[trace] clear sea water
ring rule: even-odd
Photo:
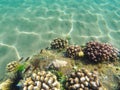
[[[6,64],[21,57],[27,57],[39,52],[41,48],[44,48],[48,46],[51,40],[57,37],[61,37],[65,38],[66,36],[70,36],[72,39],[72,43],[82,45],[89,41],[94,40],[111,43],[113,45],[117,48],[120,49],[120,17],[120,0],[0,0],[0,79],[4,76]]]

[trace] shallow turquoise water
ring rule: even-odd
[[[24,57],[30,56],[38,52],[42,48],[43,48],[47,47],[52,39],[58,37],[63,37],[65,38],[68,34],[72,39],[72,43],[82,45],[91,40],[95,40],[103,42],[108,42],[112,44],[116,47],[120,49],[120,17],[120,1],[118,0],[0,0],[0,78],[2,78],[5,72],[5,67],[7,63],[13,60],[15,60],[23,56]]]

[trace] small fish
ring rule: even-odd
[[[44,48],[47,50],[50,48],[48,47]]]
[[[24,57],[22,57],[18,60],[19,62],[23,60]]]
[[[25,62],[29,60],[30,58],[31,57],[27,57],[25,60]]]
[[[40,54],[43,53],[43,49],[41,49],[40,52]]]
[[[29,65],[24,71],[23,73],[26,73],[31,67],[31,65]]]

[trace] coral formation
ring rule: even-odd
[[[82,51],[82,48],[80,46],[76,45],[72,45],[68,47],[67,46],[66,55],[67,57],[74,58],[75,59],[79,57],[84,55]]]
[[[7,64],[6,68],[8,72],[7,73],[7,78],[3,79],[6,81],[3,81],[0,85],[0,90],[50,90],[107,90],[105,89],[112,90],[116,90],[116,88],[120,88],[116,86],[120,84],[119,83],[120,79],[116,79],[116,75],[119,75],[120,71],[119,68],[120,64],[119,60],[116,59],[120,58],[120,52],[111,45],[105,43],[93,42],[88,42],[85,47],[74,45],[68,46],[68,42],[69,41],[58,38],[56,40],[55,38],[51,44],[51,49],[42,49],[39,54],[33,55],[32,57],[28,57],[25,59],[22,58],[16,61],[12,61],[11,63]],[[102,63],[92,65],[90,64],[86,64],[89,62],[83,63],[86,59],[95,62],[108,61],[115,60],[117,61],[109,63],[108,64]],[[98,78],[98,74],[95,72],[89,72],[88,70],[84,69],[78,70],[78,68],[83,68],[83,67],[88,69],[91,70],[97,70],[100,74],[100,78]],[[81,59],[77,61],[71,60],[70,58],[74,59]],[[52,49],[56,49],[60,52],[59,53],[54,50]],[[66,57],[62,56],[65,52]],[[85,58],[79,58],[83,56],[87,57]],[[100,80],[102,82],[102,86],[100,82]],[[80,60],[84,59],[83,62]],[[70,72],[75,71],[72,73]],[[68,57],[70,57],[69,58],[65,58]]]
[[[15,71],[18,66],[19,66],[19,62],[17,61],[13,61],[9,63],[8,63],[6,67],[7,71],[10,72]]]
[[[32,89],[37,90],[60,90],[60,84],[57,80],[57,77],[50,72],[43,71],[39,71],[41,72],[34,73],[29,77],[25,78],[24,81],[25,79],[23,86],[23,90],[34,90]]]
[[[7,79],[7,80],[0,84],[0,90],[10,90],[11,88],[11,86],[13,82],[9,79]]]
[[[85,48],[84,49],[84,53],[87,58],[92,61],[96,62],[100,62],[106,60],[111,60],[109,61],[114,60],[116,60],[118,57],[118,53],[117,49],[115,49],[112,45],[105,43],[101,43],[93,41],[94,42],[89,42],[87,43]]]
[[[19,60],[13,61],[7,64],[6,67],[7,72],[12,72],[21,71],[25,68],[25,64],[23,62],[25,62],[30,59],[29,58],[28,56],[22,63],[20,62],[25,58],[21,57]]]
[[[60,39],[62,38],[56,38],[58,39],[54,39],[51,43],[51,48],[54,49],[63,49],[67,47],[68,43],[68,41],[66,40]]]
[[[93,72],[90,72],[86,69],[81,69],[83,70],[78,70],[70,74],[70,75],[66,82],[66,89],[69,90],[103,90],[102,87],[101,83],[99,82],[97,74]]]

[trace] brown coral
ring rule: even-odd
[[[54,75],[50,72],[41,71],[41,72],[34,73],[30,76],[26,78],[25,79],[23,86],[23,90],[60,90],[60,84],[57,80],[56,76]]]
[[[11,71],[17,70],[15,69],[19,66],[19,62],[17,61],[13,61],[9,63],[8,63],[6,67],[6,68],[8,72],[13,72]]]
[[[118,54],[117,48],[116,50],[112,45],[106,43],[102,43],[96,42],[92,41],[94,42],[89,42],[87,43],[85,48],[84,51],[85,56],[90,60],[96,62],[100,62],[106,60],[116,60],[118,57],[117,58]]]
[[[81,47],[77,45],[72,45],[68,47],[67,46],[66,55],[66,56],[72,58],[76,59],[81,55],[83,55],[80,53],[83,53]]]
[[[66,82],[66,90],[103,90],[102,87],[101,83],[99,82],[97,74],[96,74],[92,72],[87,71],[89,70],[83,69],[82,70],[78,70],[70,74],[70,75]]]
[[[62,38],[56,38],[58,39],[54,39],[51,43],[51,48],[54,49],[63,49],[67,47],[68,43],[68,41],[66,40],[60,39]]]

